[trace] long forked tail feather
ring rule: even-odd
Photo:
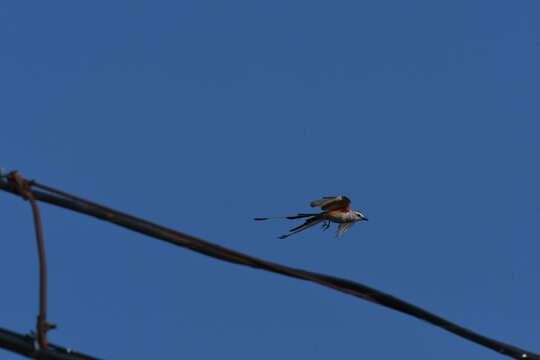
[[[259,220],[278,219],[295,219],[308,217],[315,216],[319,215],[319,213],[309,213],[311,214],[303,213],[299,213],[299,214],[292,216],[286,216],[272,217],[268,217],[254,218],[254,220],[261,221]]]
[[[299,232],[309,228],[325,220],[323,217],[315,216],[305,221],[305,223],[299,226],[292,229],[291,229],[289,234],[285,234],[278,237],[279,239],[283,239],[288,237]]]

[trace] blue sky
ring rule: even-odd
[[[95,2],[5,2],[0,5],[2,156],[0,166],[41,182],[228,247],[272,261],[347,278],[378,288],[490,337],[539,352],[538,339],[540,200],[538,156],[540,149],[540,30],[538,1],[269,1],[131,1]],[[99,357],[111,359],[181,358],[339,358],[502,359],[506,357],[404,315],[313,284],[218,261],[85,216],[42,204],[50,272],[49,319],[60,328],[50,333],[50,341]],[[0,309],[1,327],[25,333],[32,329],[37,311],[37,261],[29,204],[6,193],[0,195],[3,212],[0,264],[4,287]],[[308,202],[325,195],[347,195],[371,220],[357,225],[341,239],[315,228],[282,241],[275,238],[299,222],[253,222],[252,217],[292,214],[308,210]],[[21,358],[0,350],[4,359]]]

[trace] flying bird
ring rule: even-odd
[[[324,221],[323,228],[325,230],[329,228],[331,222],[339,223],[337,234],[338,238],[350,229],[354,223],[364,220],[368,220],[361,212],[350,209],[351,200],[345,196],[339,196],[337,197],[323,197],[322,199],[313,201],[310,204],[311,207],[320,207],[323,212],[317,213],[301,213],[291,216],[256,218],[253,220],[261,220],[276,219],[280,218],[289,219],[309,218],[301,225],[290,230],[288,234],[281,235],[277,238],[282,239],[307,229]]]

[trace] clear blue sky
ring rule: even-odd
[[[0,4],[2,156],[0,166],[55,187],[264,259],[344,277],[378,288],[488,336],[539,352],[538,329],[540,225],[540,43],[539,0],[423,1],[133,1],[13,1]],[[314,359],[502,359],[506,358],[416,319],[319,286],[219,261],[84,216],[42,204],[50,272],[50,320],[60,326],[50,334],[50,341],[107,359],[309,358]],[[29,205],[18,198],[0,192],[2,215],[0,326],[26,333],[33,327],[37,309],[37,260]],[[308,210],[308,202],[321,196],[347,194],[371,221],[355,225],[341,240],[317,227],[283,241],[275,238],[299,222],[253,222],[252,217],[290,214]],[[21,358],[0,349],[3,360]]]

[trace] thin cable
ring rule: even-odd
[[[95,217],[152,237],[225,261],[252,267],[313,282],[410,315],[428,322],[466,339],[503,354],[516,359],[535,359],[540,360],[540,355],[487,337],[460,326],[421,308],[380,291],[359,283],[340,278],[293,268],[252,257],[194,237],[106,207],[35,182],[34,186],[47,191],[47,193],[35,190],[33,192],[35,199]],[[0,184],[1,189],[18,195],[11,183],[6,184]]]
[[[47,349],[36,347],[35,340],[32,336],[24,335],[9,330],[0,328],[0,348],[2,348],[29,358],[45,360],[100,360],[100,359],[87,355],[50,343]]]

